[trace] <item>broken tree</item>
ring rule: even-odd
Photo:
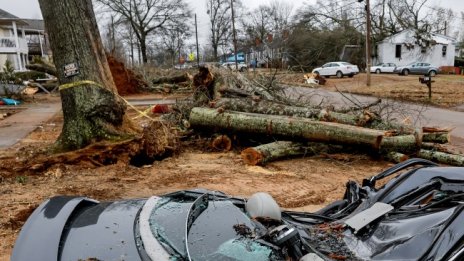
[[[91,0],[39,0],[44,20],[50,39],[51,48],[54,55],[54,61],[59,81],[64,120],[63,129],[56,143],[57,150],[64,151],[79,149],[97,140],[117,140],[129,137],[134,131],[132,124],[125,114],[126,106],[122,99],[118,98],[116,88],[105,55],[95,17]]]

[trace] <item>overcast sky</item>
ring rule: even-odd
[[[38,0],[0,0],[0,8],[13,14],[21,18],[26,18],[41,19],[41,15]],[[192,8],[194,13],[197,13],[198,19],[199,34],[200,42],[206,42],[208,35],[208,26],[209,24],[206,12],[206,7],[205,0],[185,0]],[[439,5],[444,7],[451,8],[456,12],[464,12],[464,0],[429,0],[430,4],[427,6]],[[259,5],[271,2],[273,0],[242,0],[244,6],[246,10],[251,10],[259,6]],[[295,10],[302,8],[304,4],[312,4],[316,2],[316,0],[286,0],[285,2],[292,4]],[[357,0],[351,0],[356,4]],[[193,18],[192,23],[193,25]]]

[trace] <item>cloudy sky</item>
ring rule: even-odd
[[[0,0],[0,8],[5,10],[21,18],[27,18],[40,19],[41,15],[38,0]],[[206,13],[206,7],[205,0],[185,0],[192,8],[195,14],[197,12],[198,20],[199,34],[200,42],[205,42],[208,36],[208,19]],[[464,12],[464,0],[429,0],[431,3],[427,6],[439,5],[444,7],[451,8],[456,12]],[[246,10],[252,10],[262,4],[268,3],[274,0],[242,0],[243,3]],[[316,0],[287,0],[286,2],[292,4],[295,10],[300,9],[305,4],[312,4],[316,2]],[[353,0],[354,4],[358,1]],[[193,18],[192,23],[193,25]]]

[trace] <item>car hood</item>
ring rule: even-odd
[[[81,197],[66,197],[59,196],[50,199],[40,205],[29,218],[22,230],[16,242],[11,259],[15,261],[40,260],[118,260],[141,260],[138,247],[134,235],[134,226],[138,211],[146,200],[129,200],[106,203],[101,203]]]

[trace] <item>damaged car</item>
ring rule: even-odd
[[[464,168],[454,167],[440,167],[429,161],[421,159],[411,159],[394,166],[375,176],[365,179],[361,184],[351,181],[346,184],[346,192],[342,198],[313,213],[282,210],[268,193],[256,193],[248,199],[233,197],[220,192],[199,189],[181,191],[149,198],[107,202],[100,202],[83,197],[54,197],[41,204],[32,214],[23,227],[16,242],[11,260],[224,260],[297,260],[301,261],[330,260],[464,260]]]

